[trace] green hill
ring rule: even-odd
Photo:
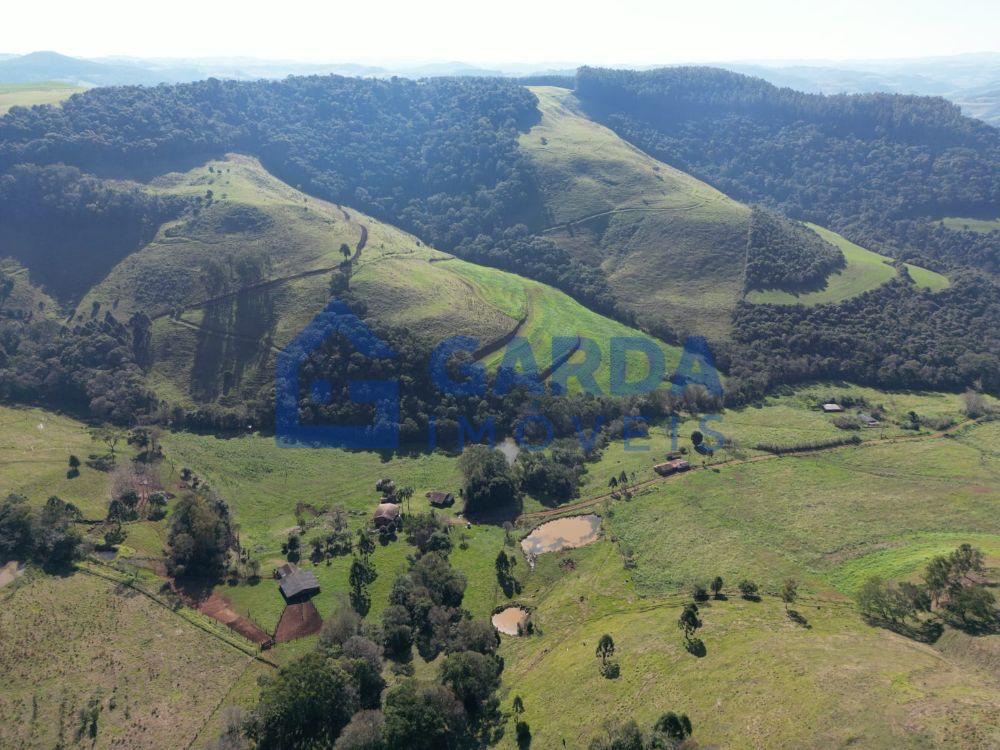
[[[854,244],[835,232],[813,224],[807,225],[822,238],[840,249],[844,255],[846,266],[830,275],[823,289],[798,294],[779,290],[755,290],[747,293],[747,300],[752,303],[813,305],[839,302],[876,288],[895,277],[896,271],[892,264],[892,259]],[[948,287],[949,281],[945,276],[911,264],[904,264],[916,285],[938,291]]]
[[[578,110],[575,96],[565,88],[535,87],[543,119],[521,138],[521,147],[535,166],[543,192],[548,225],[545,235],[580,258],[604,269],[620,302],[649,321],[665,323],[678,330],[720,338],[728,335],[731,311],[741,295],[750,209],[707,185],[647,155],[619,138],[614,132],[590,120]]]
[[[233,155],[183,174],[172,174],[153,181],[148,188],[154,192],[203,197],[198,214],[165,225],[152,243],[122,260],[80,303],[75,314],[81,320],[109,309],[121,320],[140,310],[153,319],[151,385],[163,399],[186,406],[217,401],[225,405],[250,399],[273,378],[273,356],[331,299],[330,280],[349,256],[351,296],[365,303],[369,314],[378,322],[408,328],[428,349],[454,335],[472,336],[485,346],[516,333],[530,340],[540,369],[550,368],[552,336],[581,336],[599,342],[603,360],[595,379],[606,390],[609,378],[609,339],[614,336],[642,336],[638,331],[598,315],[552,287],[505,272],[468,263],[424,245],[415,237],[349,208],[312,199],[274,178],[254,159]],[[669,368],[677,362],[677,349],[662,344]],[[503,351],[492,351],[486,364],[498,366]],[[630,379],[642,376],[630,370]]]

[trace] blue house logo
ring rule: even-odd
[[[327,404],[331,400],[333,388],[329,380],[319,379],[303,385],[300,376],[302,366],[313,352],[317,350],[334,334],[342,335],[364,356],[375,359],[392,359],[396,354],[374,335],[370,329],[339,300],[333,300],[277,356],[275,375],[275,432],[278,445],[284,447],[330,447],[361,450],[395,450],[399,444],[400,403],[398,382],[391,380],[359,380],[348,383],[348,394],[352,403],[374,405],[373,423],[366,425],[346,426],[303,424],[301,418],[300,397],[306,384],[313,404]]]

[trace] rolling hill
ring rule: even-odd
[[[780,290],[754,290],[747,293],[746,301],[759,304],[795,304],[812,305],[837,303],[879,287],[897,275],[896,269],[891,265],[892,259],[861,247],[836,233],[816,225],[808,225],[818,235],[841,250],[847,265],[830,275],[822,289],[800,293]],[[949,286],[949,281],[945,276],[912,264],[904,264],[910,276],[918,287],[939,291]]]
[[[696,333],[718,339],[728,336],[732,310],[741,295],[750,209],[696,179],[645,154],[581,113],[571,91],[550,87],[533,87],[542,115],[542,121],[519,139],[537,173],[548,218],[544,235],[579,258],[603,268],[620,303],[647,321],[667,325],[682,333]]]
[[[608,388],[610,339],[615,336],[643,336],[640,332],[592,312],[555,288],[499,270],[475,265],[428,247],[408,234],[353,209],[309,198],[273,177],[253,158],[233,154],[188,172],[156,178],[147,188],[152,193],[203,198],[198,214],[166,224],[150,244],[127,257],[79,301],[74,317],[81,322],[109,310],[121,320],[141,311],[152,319],[152,365],[149,381],[161,398],[190,407],[200,403],[235,404],[253,397],[273,380],[273,357],[331,298],[331,277],[349,263],[351,296],[364,302],[368,315],[381,324],[406,327],[427,350],[454,335],[475,337],[484,349],[515,334],[530,341],[540,370],[552,369],[552,336],[584,337],[598,342],[603,362],[595,377],[603,390]],[[485,363],[493,369],[500,364],[504,351],[493,347]],[[680,350],[660,343],[671,371]]]

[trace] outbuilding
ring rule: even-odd
[[[377,528],[385,527],[395,523],[400,515],[400,506],[392,503],[380,503],[376,508],[373,520],[374,524]]]
[[[826,403],[822,405],[822,410],[826,413],[837,413],[845,411],[842,406],[836,403]]]
[[[658,464],[653,467],[655,472],[662,476],[668,476],[678,472],[686,471],[690,468],[690,464],[686,460],[680,459],[675,459],[664,463]]]
[[[277,571],[279,579],[279,588],[286,601],[303,601],[320,592],[320,586],[318,580],[313,572],[301,570],[290,564],[284,564]]]
[[[448,507],[454,504],[454,496],[451,492],[433,491],[425,493],[431,505],[441,508]]]

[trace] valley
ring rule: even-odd
[[[807,95],[713,68],[580,69],[574,77],[393,79],[314,76],[97,89],[3,116],[5,95],[30,104],[35,91],[0,87],[0,674],[0,746],[238,750],[320,747],[336,750],[693,750],[697,748],[993,748],[1000,745],[1000,302],[992,222],[941,216],[987,216],[999,193],[1000,136],[935,100]]]

